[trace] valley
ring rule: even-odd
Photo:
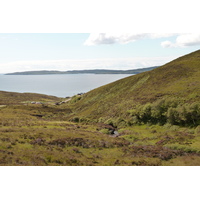
[[[76,95],[70,98],[61,98],[45,95],[29,93],[16,93],[0,91],[0,165],[9,166],[53,166],[57,165],[62,166],[200,166],[200,50],[182,57],[155,69],[122,79],[95,89],[87,93]],[[115,130],[119,134],[113,134]]]

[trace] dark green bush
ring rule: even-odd
[[[133,110],[129,110],[129,113],[132,117],[132,123],[139,124],[148,124],[146,123],[163,125],[167,123],[168,123],[172,125],[189,126],[196,126],[200,125],[200,103],[185,104],[181,103],[180,105],[178,101],[170,100],[160,100],[158,101],[153,103],[149,103],[144,105],[137,105]]]

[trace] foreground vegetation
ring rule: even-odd
[[[70,122],[66,120],[66,110],[59,109],[55,106],[47,106],[27,104],[29,105],[6,106],[1,108],[0,117],[0,165],[34,166],[39,165],[66,165],[71,166],[76,165],[93,166],[97,165],[104,166],[127,165],[144,166],[149,165],[153,166],[170,165],[200,165],[200,126],[193,128],[181,128],[177,126],[173,126],[168,124],[164,126],[154,125],[139,125],[118,129],[119,135],[116,136],[109,133],[109,126],[101,123],[90,124]]]
[[[68,99],[60,99],[56,97],[36,94],[24,94],[4,92],[0,92],[0,165],[21,165],[25,166],[36,165],[62,165],[79,166],[83,165],[92,166],[98,165],[103,166],[139,166],[200,165],[200,69],[200,50],[191,54],[178,59],[168,64],[154,70],[126,78],[96,89],[86,94],[78,95]]]

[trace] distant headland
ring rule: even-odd
[[[143,68],[139,69],[123,70],[117,70],[99,69],[85,70],[81,70],[63,71],[58,71],[52,70],[54,71],[49,70],[31,71],[20,72],[8,73],[4,75],[43,75],[60,74],[138,74],[147,71],[149,71],[158,67],[159,66],[155,66],[153,67]]]

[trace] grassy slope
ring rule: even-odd
[[[144,104],[148,102],[154,102],[160,99],[169,97],[172,98],[181,99],[185,102],[195,102],[200,100],[200,50],[177,59],[163,66],[153,70],[149,72],[145,72],[137,75],[126,78],[96,89],[84,95],[83,98],[74,105],[74,109],[76,113],[76,115],[89,118],[96,119],[103,117],[111,117],[124,116],[127,110],[131,109],[134,105],[139,104]]]
[[[22,93],[10,92],[0,91],[0,105],[8,105],[12,104],[14,105],[23,103],[21,102],[30,101],[36,101],[40,102],[47,101],[59,101],[60,99],[56,97],[52,96],[45,95],[41,94],[29,93]]]

